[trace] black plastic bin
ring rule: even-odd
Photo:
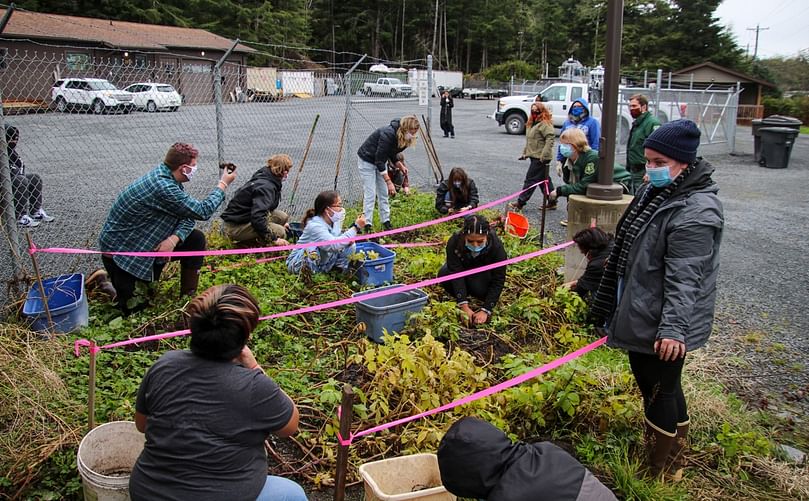
[[[787,168],[793,145],[799,131],[792,128],[782,127],[765,127],[758,130],[761,137],[761,153],[759,161],[760,165],[770,168]]]
[[[800,126],[802,125],[802,121],[797,118],[779,115],[772,115],[762,119],[756,119],[752,120],[752,133],[754,137],[754,157],[756,162],[761,162],[761,138],[760,129],[767,127],[780,127],[793,129],[796,131],[800,131]]]

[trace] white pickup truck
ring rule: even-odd
[[[567,118],[570,104],[576,99],[583,97],[587,99],[590,104],[590,111],[592,116],[600,120],[602,113],[602,104],[590,102],[589,86],[584,83],[561,82],[549,85],[538,94],[543,104],[549,108],[552,114],[554,127],[560,129]],[[531,105],[538,95],[528,95],[526,96],[511,96],[498,99],[494,117],[499,125],[505,125],[506,132],[510,134],[524,134],[526,121],[529,114]],[[621,144],[627,141],[633,119],[629,113],[627,106],[620,106],[620,114],[618,126],[618,137]],[[663,124],[673,118],[678,118],[683,114],[683,109],[673,103],[661,103],[656,115]],[[656,107],[650,102],[650,107],[653,111]]]
[[[410,97],[412,94],[412,88],[397,78],[392,78],[387,77],[383,78],[378,78],[376,83],[368,82],[364,84],[362,91],[366,96],[377,95],[381,95],[393,97],[401,96]]]

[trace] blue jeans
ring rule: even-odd
[[[257,501],[307,501],[307,497],[301,486],[293,481],[282,477],[274,476],[268,476],[265,485],[257,498]]]
[[[373,224],[373,212],[377,199],[380,219],[382,223],[390,221],[390,209],[387,185],[382,174],[378,170],[374,164],[366,162],[358,157],[358,169],[362,179],[363,187],[363,212],[366,218],[367,224]]]

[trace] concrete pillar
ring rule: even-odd
[[[571,240],[575,234],[591,225],[591,220],[595,218],[596,226],[607,232],[614,234],[619,220],[630,203],[633,197],[629,195],[623,195],[621,200],[600,200],[589,198],[583,195],[571,195],[568,199],[568,215],[567,240]],[[565,249],[565,282],[578,279],[586,269],[587,261],[585,257],[579,250],[577,246],[574,245]]]

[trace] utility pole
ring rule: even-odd
[[[524,34],[523,30],[518,32],[519,38],[519,60],[522,61],[523,57],[523,38]]]
[[[754,31],[756,32],[755,39],[754,52],[753,59],[755,60],[757,57],[758,44],[759,40],[759,32],[771,29],[769,27],[763,28],[762,29],[758,23],[755,28],[747,28],[748,31]]]

